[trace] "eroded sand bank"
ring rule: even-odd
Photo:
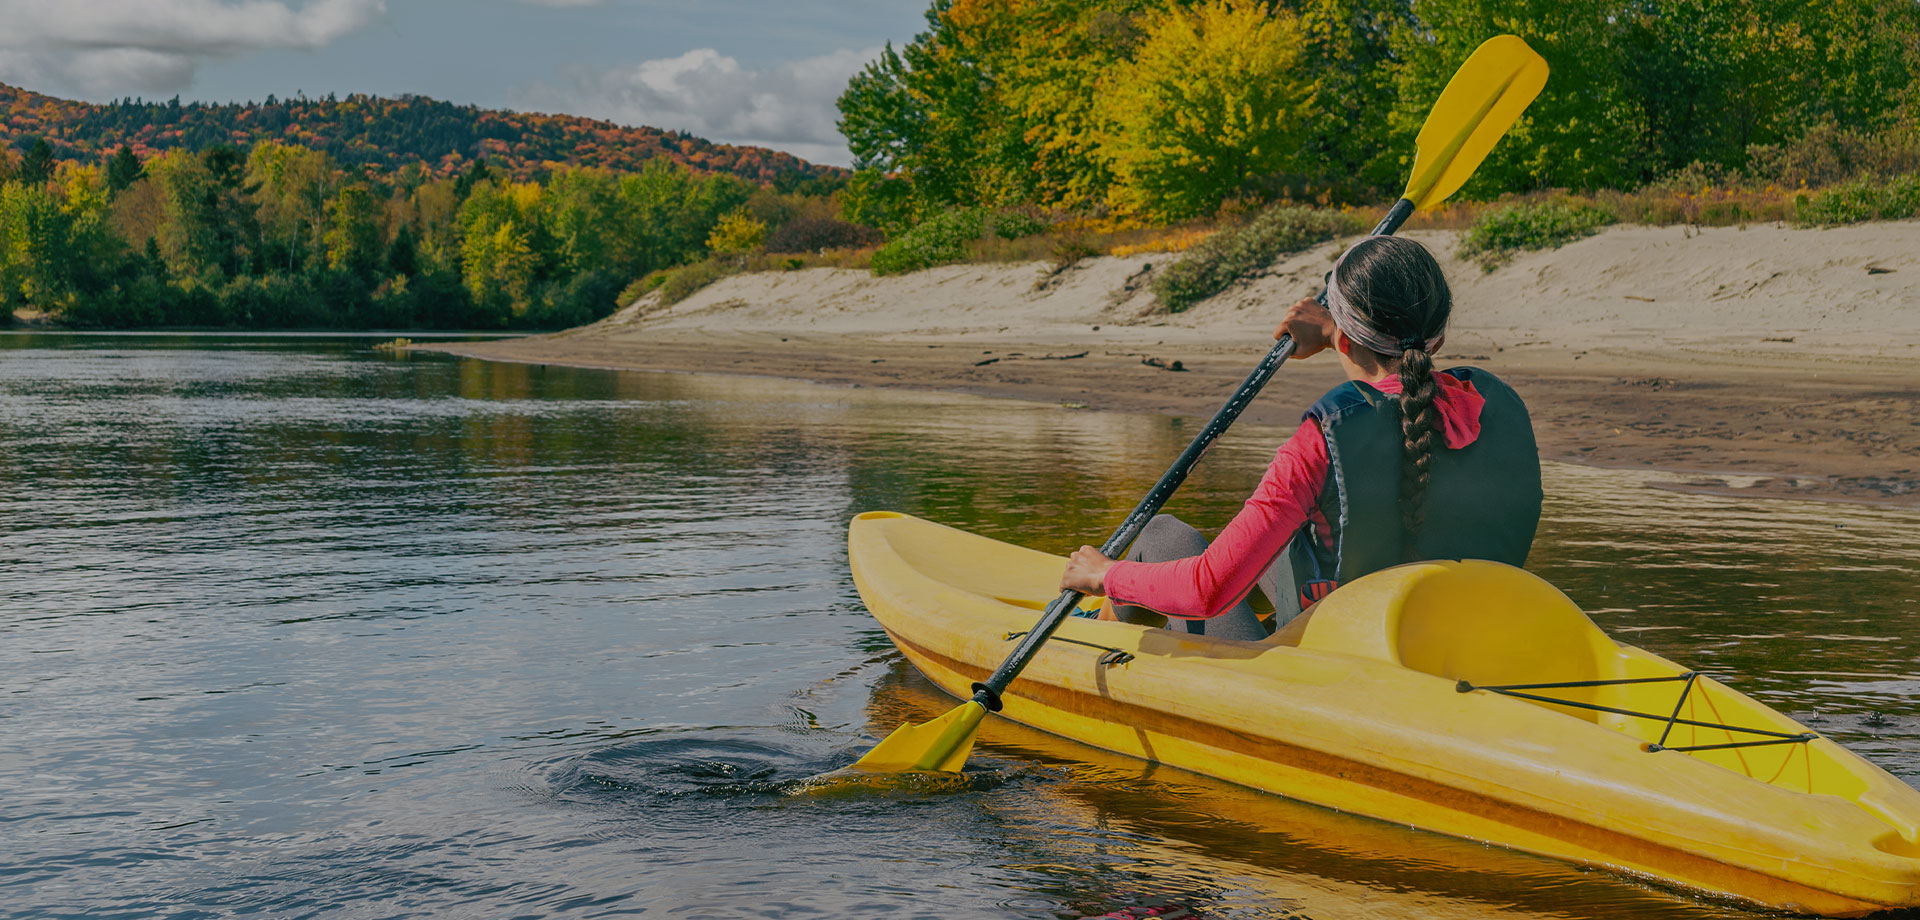
[[[1455,320],[1441,363],[1483,365],[1516,384],[1532,409],[1544,456],[1580,462],[1700,473],[1698,488],[1920,506],[1920,221],[1832,229],[1620,227],[1555,251],[1524,254],[1491,274],[1455,258],[1456,233],[1411,233],[1442,257],[1455,290]],[[1263,274],[1179,315],[1159,311],[1145,284],[1173,255],[1093,259],[1060,273],[1034,263],[955,266],[888,278],[835,268],[752,274],[725,279],[668,309],[647,298],[592,326],[540,337],[430,347],[484,358],[627,369],[782,376],[842,385],[935,388],[1118,410],[1209,416],[1264,351],[1285,304],[1315,291],[1340,246],[1332,243],[1283,259]],[[1290,363],[1246,416],[1283,425],[1340,376],[1325,357]],[[1178,373],[1143,363],[1149,357],[1187,368]]]

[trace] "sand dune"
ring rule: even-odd
[[[1492,273],[1455,257],[1458,234],[1444,230],[1411,233],[1443,259],[1456,294],[1456,330],[1506,339],[1578,334],[1585,345],[1630,343],[1652,333],[1668,342],[1746,346],[1789,335],[1804,347],[1902,352],[1920,342],[1920,221],[1829,229],[1618,227],[1554,251],[1525,253]],[[1144,282],[1177,256],[1157,255],[1091,259],[1057,275],[1038,264],[952,266],[879,279],[863,271],[824,269],[750,274],[726,279],[661,312],[644,302],[607,325],[618,326],[645,312],[654,331],[691,330],[830,332],[882,337],[1016,334],[1023,338],[1046,333],[1082,341],[1091,324],[1122,340],[1127,326],[1157,329],[1154,339],[1211,342],[1267,334],[1285,303],[1316,290],[1342,243],[1329,243],[1284,259],[1260,276],[1176,316],[1158,312]]]

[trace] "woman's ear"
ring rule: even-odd
[[[1334,345],[1336,349],[1340,354],[1350,356],[1353,346],[1353,342],[1344,331],[1340,330],[1336,327],[1334,339]]]

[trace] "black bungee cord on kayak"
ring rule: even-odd
[[[1609,679],[1506,685],[1476,685],[1466,680],[1458,680],[1455,691],[1462,693],[1482,690],[1522,699],[1662,722],[1666,724],[1658,741],[1646,743],[1642,748],[1648,752],[1672,751],[1684,753],[1809,742],[1819,736],[1811,732],[1791,733],[1713,722],[1680,718],[1679,714],[1701,673],[1692,671],[1666,677]],[[1666,716],[1525,692],[1535,690],[1617,686],[1663,682],[1684,682],[1672,712]],[[1670,746],[1664,744],[1677,724],[1761,736],[1755,740],[1704,745]]]
[[[1131,661],[1137,656],[1125,650],[1086,641],[1055,636],[1050,641],[1078,645],[1099,650],[1105,653],[1096,660],[1097,664],[1108,666],[1122,665]],[[1003,641],[1010,641],[1028,635],[1032,630],[1007,632],[1003,637]]]

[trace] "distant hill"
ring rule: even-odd
[[[681,132],[627,126],[575,116],[523,113],[458,105],[418,96],[391,98],[354,95],[341,99],[267,99],[265,103],[217,104],[124,100],[103,104],[63,100],[0,83],[0,143],[18,150],[36,138],[45,138],[60,158],[94,160],[126,143],[144,158],[175,147],[195,150],[222,143],[244,146],[268,138],[325,151],[342,164],[390,169],[417,162],[439,171],[455,170],[483,155],[491,165],[522,177],[551,165],[570,164],[633,172],[650,159],[665,156],[703,172],[730,173],[754,181],[785,186],[843,175],[845,170],[811,163],[769,148],[719,144]]]

